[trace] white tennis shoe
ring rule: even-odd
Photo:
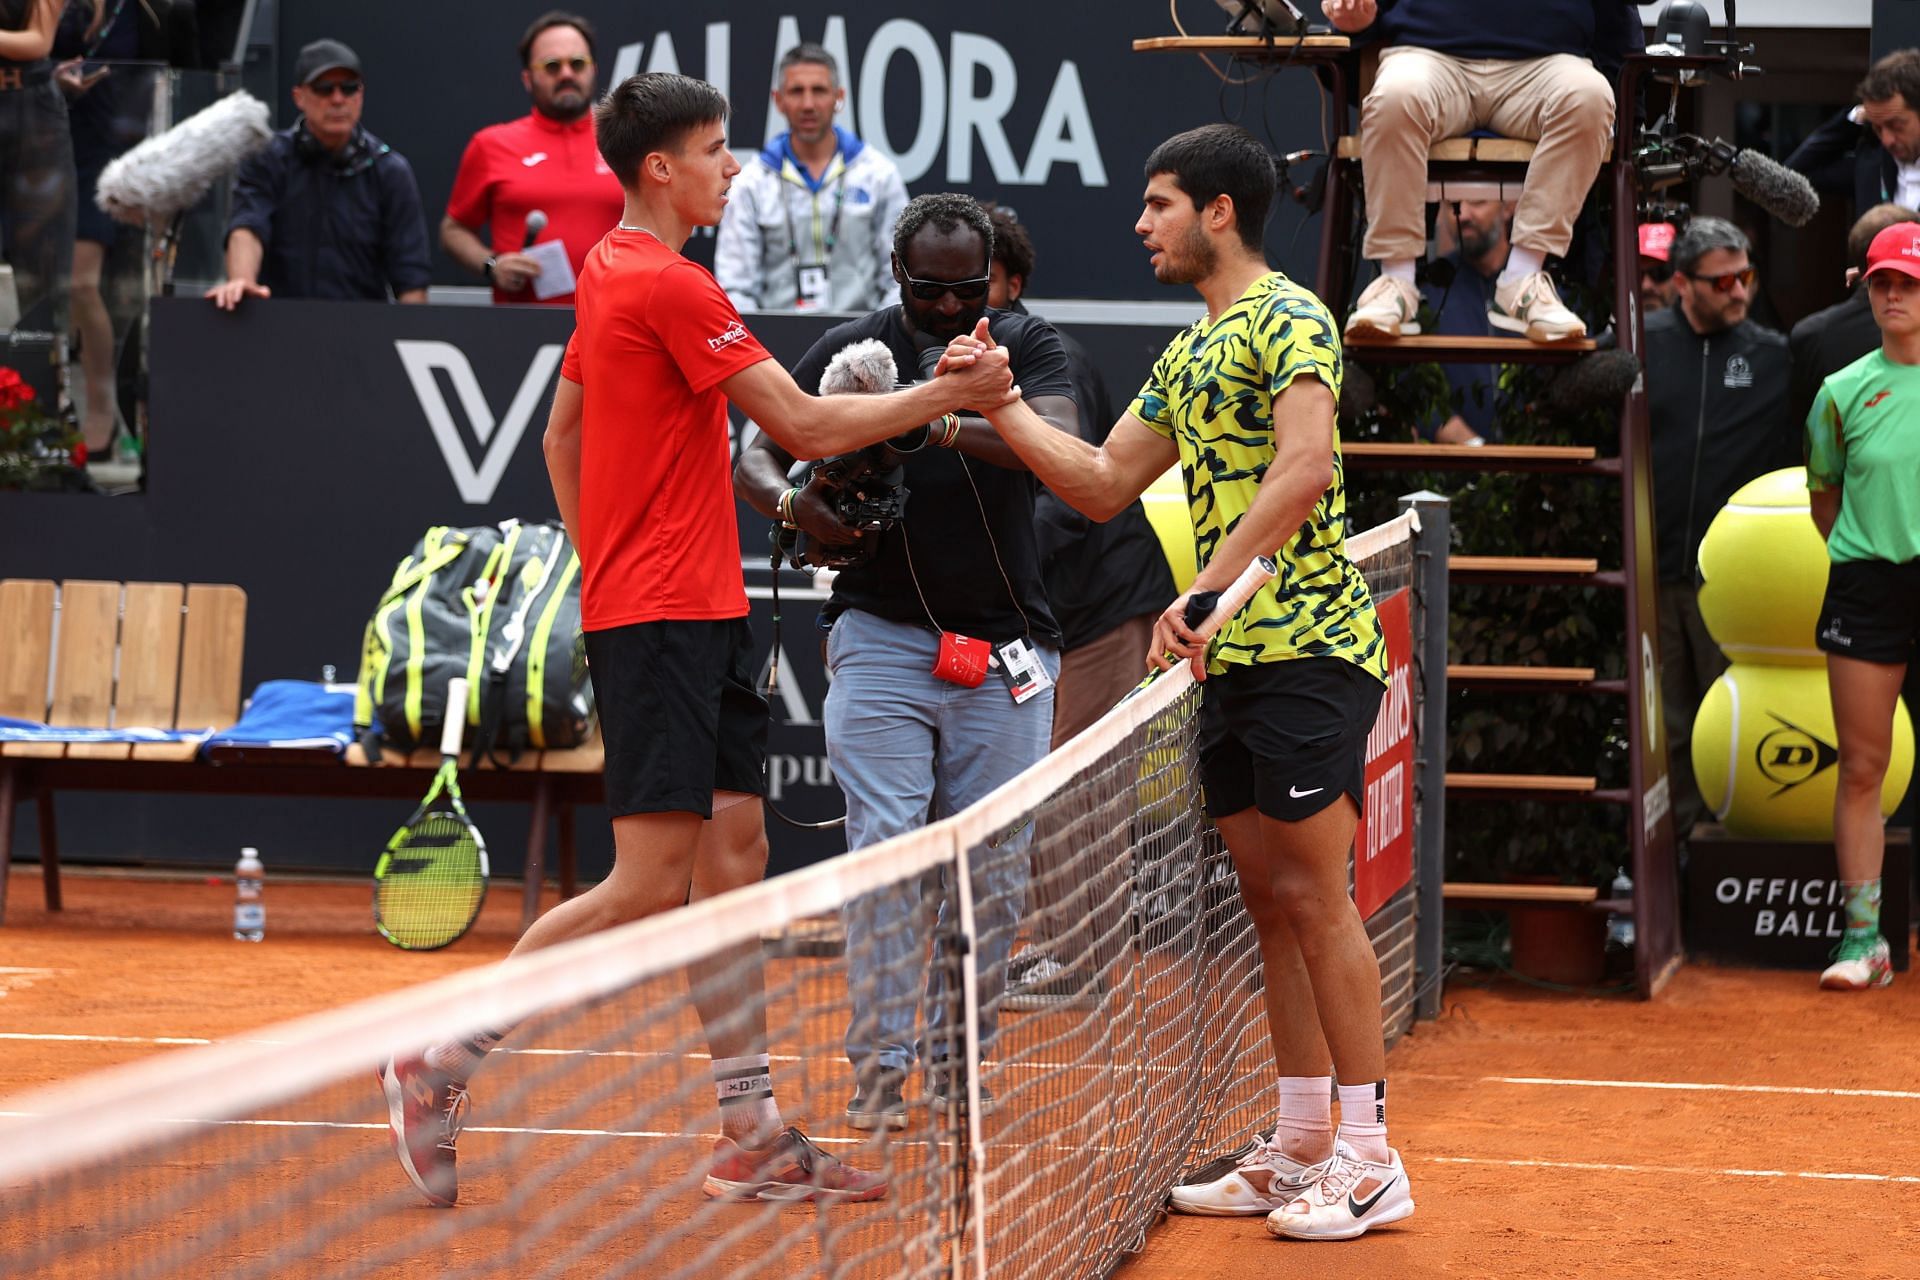
[[[1390,1161],[1384,1164],[1361,1159],[1348,1150],[1337,1152],[1334,1166],[1293,1202],[1275,1209],[1267,1217],[1267,1232],[1278,1237],[1308,1240],[1344,1240],[1356,1238],[1372,1228],[1405,1219],[1414,1213],[1415,1206],[1399,1152],[1389,1150]]]
[[[1343,1146],[1333,1155],[1316,1164],[1302,1164],[1285,1155],[1275,1141],[1258,1142],[1227,1174],[1208,1182],[1173,1187],[1170,1207],[1177,1212],[1207,1216],[1248,1216],[1270,1213],[1298,1198],[1331,1170],[1343,1154],[1349,1158],[1354,1154]]]

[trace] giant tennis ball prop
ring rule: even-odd
[[[1143,507],[1158,537],[1175,582],[1176,592],[1185,592],[1198,574],[1196,543],[1181,466],[1177,463],[1151,483],[1141,496]]]
[[[1699,551],[1699,567],[1704,581],[1699,591],[1699,606],[1709,632],[1731,662],[1756,662],[1779,666],[1825,667],[1825,657],[1813,642],[1830,566],[1826,546],[1810,517],[1804,467],[1769,472],[1740,488],[1710,523]]]
[[[1697,783],[1705,802],[1729,834],[1737,837],[1827,841],[1833,837],[1833,810],[1838,774],[1838,752],[1826,672],[1821,668],[1736,662],[1709,690],[1694,721],[1691,755]],[[1903,701],[1896,705],[1889,767],[1881,790],[1881,813],[1890,816],[1906,789],[1914,763],[1914,733]]]

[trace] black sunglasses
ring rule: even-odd
[[[991,281],[989,259],[989,273],[975,278],[957,281],[925,280],[915,278],[905,271],[904,264],[900,266],[901,273],[915,298],[924,301],[936,301],[950,291],[956,299],[963,301],[975,301],[987,296]]]
[[[569,69],[577,74],[583,73],[594,65],[591,59],[577,56],[569,59],[550,58],[534,65],[550,76],[557,75],[563,67]]]
[[[1674,271],[1673,267],[1668,263],[1655,260],[1642,267],[1642,274],[1650,278],[1656,283],[1665,283],[1672,278]]]
[[[338,81],[312,84],[308,86],[311,92],[322,97],[338,96],[349,99],[360,95],[364,84],[361,80],[348,79]]]
[[[1717,293],[1731,293],[1736,283],[1751,289],[1757,278],[1757,270],[1750,266],[1742,270],[1713,275],[1701,275],[1691,272],[1682,272],[1698,283],[1710,286]]]

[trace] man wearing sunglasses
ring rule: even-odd
[[[595,32],[585,17],[553,10],[535,19],[517,43],[522,83],[532,103],[528,115],[479,130],[464,150],[440,229],[441,244],[456,263],[491,283],[494,303],[573,304],[573,283],[593,246],[619,221],[624,200],[620,186],[597,149],[590,110],[596,92]],[[529,216],[537,211],[545,216],[530,226]]]
[[[292,98],[302,117],[293,127],[275,133],[268,146],[242,164],[236,177],[225,253],[227,279],[206,293],[220,309],[233,310],[249,297],[361,299],[424,303],[430,275],[427,230],[413,170],[402,156],[362,127],[365,75],[356,53],[338,40],[322,39],[302,47],[295,62]]]
[[[1061,635],[1044,588],[1035,525],[1036,479],[982,417],[968,413],[933,424],[926,444],[904,457],[905,515],[881,535],[872,558],[839,571],[821,618],[832,679],[823,717],[829,763],[847,799],[847,846],[857,850],[959,811],[1041,758],[1049,747]],[[1078,416],[1068,360],[1057,333],[1040,317],[988,307],[994,234],[988,215],[971,196],[947,193],[921,196],[906,204],[895,227],[891,260],[900,302],[827,331],[792,370],[802,390],[816,390],[831,357],[853,342],[872,338],[887,344],[902,379],[926,379],[950,340],[970,332],[984,315],[1027,405],[1058,429],[1077,432]],[[940,1064],[957,1057],[960,1036],[946,1010],[944,969],[936,968],[926,999],[922,1041],[916,1045],[917,962],[928,940],[917,892],[866,894],[843,909],[852,1008],[846,1046],[856,1085],[845,1110],[850,1126],[865,1130],[906,1125],[902,1083],[917,1057],[923,1058],[931,1103],[950,1106],[954,1082]],[[990,1039],[1027,881],[1030,828],[992,845],[973,866],[983,976],[979,1036]],[[795,458],[763,434],[744,451],[735,472],[736,492],[763,514],[787,520],[821,543],[844,546],[857,536],[837,520],[818,478],[794,489],[787,476]],[[986,647],[998,654],[998,669],[986,668]]]
[[[1677,305],[1648,315],[1644,322],[1659,588],[1660,672],[1677,829],[1683,838],[1705,811],[1692,774],[1690,746],[1692,723],[1702,698],[1728,664],[1704,626],[1697,604],[1698,549],[1708,525],[1738,487],[1767,472],[1800,461],[1799,435],[1789,402],[1789,362],[1785,336],[1752,321],[1747,314],[1756,277],[1745,234],[1727,221],[1705,216],[1693,218],[1670,246],[1669,259],[1678,293]]]

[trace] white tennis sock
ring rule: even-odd
[[[749,1148],[765,1145],[781,1128],[781,1116],[771,1087],[770,1054],[762,1054],[712,1060],[712,1071],[724,1135]]]
[[[484,1060],[488,1052],[507,1036],[505,1031],[482,1030],[470,1036],[445,1041],[427,1050],[424,1056],[428,1065],[443,1073],[455,1083],[464,1086]]]
[[[1399,279],[1411,287],[1417,287],[1416,268],[1416,258],[1399,258],[1388,260],[1381,260],[1380,269],[1383,276]]]
[[[1544,269],[1545,254],[1541,251],[1514,245],[1510,249],[1507,261],[1497,281],[1497,285],[1506,285]]]
[[[1338,1089],[1341,1113],[1338,1135],[1364,1159],[1384,1164],[1390,1159],[1387,1135],[1385,1104],[1385,1080],[1355,1085],[1341,1084]]]
[[[1332,1076],[1324,1075],[1312,1077],[1279,1077],[1280,1106],[1275,1137],[1282,1149],[1295,1158],[1306,1156],[1321,1158],[1331,1147],[1332,1122],[1331,1115]]]

